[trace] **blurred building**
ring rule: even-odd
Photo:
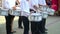
[[[58,9],[60,12],[60,0],[58,0]]]
[[[60,0],[58,0],[58,13],[60,16]]]
[[[0,7],[2,7],[2,0],[0,0]]]

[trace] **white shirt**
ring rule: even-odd
[[[38,3],[41,5],[46,5],[46,1],[44,0],[38,0]]]
[[[20,3],[21,15],[22,16],[28,16],[30,13],[29,2],[26,0],[21,0]]]
[[[3,8],[4,7],[8,9],[12,9],[13,6],[15,6],[15,1],[17,0],[4,0],[3,4]]]
[[[21,12],[22,11],[26,11],[24,12],[30,13],[29,8],[29,4],[27,0],[21,0],[20,3]]]
[[[38,0],[30,0],[30,9],[35,9],[33,7],[34,5],[38,6]]]

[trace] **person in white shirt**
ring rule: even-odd
[[[46,18],[42,18],[42,20],[40,26],[40,31],[43,33],[45,33],[45,30],[47,30],[45,27],[46,22]],[[46,4],[46,0],[39,0],[38,4],[39,2],[39,6],[48,6]]]
[[[41,21],[31,21],[31,30],[32,34],[41,34],[39,27]],[[31,14],[33,10],[34,14],[38,8],[39,8],[38,1],[39,0],[30,0],[30,10]]]
[[[24,29],[24,33],[22,34],[29,34],[29,22],[28,17],[30,13],[29,8],[29,0],[21,0],[20,3],[21,13],[21,17],[23,21]]]
[[[13,22],[14,16],[9,14],[8,16],[5,16],[6,22],[6,33],[9,34],[13,34],[12,26]],[[4,10],[5,9],[9,9],[7,10],[11,9],[16,10],[15,3],[16,0],[4,0],[3,5]]]
[[[19,16],[18,23],[18,28],[21,29],[19,28],[23,29],[22,22],[23,21],[21,17],[22,16]],[[16,7],[19,7],[20,4],[20,0],[18,0],[14,3],[16,3]]]

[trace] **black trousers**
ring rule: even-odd
[[[22,25],[22,21],[23,21],[21,16],[19,16],[18,25],[18,27],[21,27]]]
[[[23,22],[24,28],[24,33],[22,34],[29,34],[29,21],[27,17],[23,16],[21,16]]]
[[[31,30],[32,34],[41,34],[41,33],[40,29],[42,28],[40,28],[41,26],[40,27],[41,21],[37,22],[33,21],[31,21]]]
[[[37,22],[32,21],[31,24],[31,30],[32,34],[38,34],[45,33],[45,29],[46,19],[44,17],[41,21]]]
[[[43,34],[45,31],[45,30],[46,18],[42,18],[42,20],[40,26],[40,30]]]
[[[40,27],[41,21],[37,22],[33,21],[31,21],[31,30],[32,34],[40,34],[41,32],[40,30],[41,28],[40,29],[41,25]],[[33,11],[35,12],[33,13],[37,12],[32,9],[30,9],[30,12]]]
[[[12,24],[14,17],[15,16],[9,15],[7,16],[5,16],[6,22],[6,33],[9,34],[11,33],[12,28]]]

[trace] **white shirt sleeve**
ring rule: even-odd
[[[9,8],[9,4],[7,0],[4,0],[3,4],[3,8],[7,8],[8,9]]]
[[[32,1],[34,0],[29,1],[33,4],[31,5],[38,5],[38,0],[36,0]]]
[[[9,7],[11,10],[14,5],[15,7],[15,1],[17,0],[8,0],[9,4],[10,7]]]
[[[5,8],[10,9],[12,9],[13,6],[15,6],[15,0],[5,0],[3,4]]]
[[[29,13],[29,5],[28,1],[24,0],[21,0],[20,5],[21,11],[24,11]]]
[[[36,4],[34,5],[38,5],[38,0],[37,0],[32,1]]]
[[[41,5],[46,5],[46,1],[44,0],[38,0],[38,3]]]
[[[30,8],[33,9],[35,9],[33,7],[34,5],[38,6],[38,0],[30,0]]]

